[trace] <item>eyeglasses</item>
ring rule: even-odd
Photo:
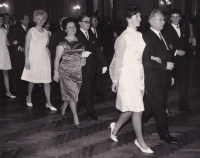
[[[165,19],[151,19],[153,20],[157,20],[161,22],[165,21],[164,22],[167,20]]]
[[[86,24],[90,24],[92,22],[90,21],[82,21],[80,22],[85,22]]]

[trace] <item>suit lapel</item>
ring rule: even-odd
[[[178,35],[178,34],[172,25],[170,24],[171,29],[173,33],[177,35],[177,39],[178,38],[181,38],[182,33],[180,28],[180,37]]]

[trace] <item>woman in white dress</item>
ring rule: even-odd
[[[28,95],[26,99],[27,103],[27,106],[32,107],[33,105],[31,101],[32,91],[34,87],[35,83],[44,83],[44,88],[46,99],[46,107],[49,108],[54,111],[58,111],[57,110],[56,108],[52,106],[50,99],[50,90],[51,74],[50,55],[47,47],[48,45],[49,40],[49,36],[47,30],[43,28],[43,26],[47,18],[47,13],[42,10],[35,10],[33,14],[33,21],[35,22],[36,26],[31,28],[28,32],[26,36],[25,47],[25,66],[21,79],[29,82],[28,89]]]
[[[16,98],[16,96],[12,95],[10,91],[9,82],[8,70],[12,69],[11,68],[11,63],[9,53],[7,46],[8,42],[7,37],[7,31],[6,29],[2,27],[4,22],[4,18],[2,14],[0,14],[0,70],[4,71],[3,72],[4,83],[6,91],[6,96],[10,97],[11,98]]]
[[[129,5],[124,8],[123,15],[123,19],[128,25],[126,29],[118,38],[115,43],[115,52],[114,56],[110,65],[110,74],[112,81],[112,91],[117,93],[116,108],[122,112],[117,122],[113,122],[110,124],[111,132],[110,136],[112,140],[117,142],[117,134],[122,125],[129,119],[132,117],[132,123],[136,134],[135,145],[140,148],[141,151],[147,153],[154,153],[146,144],[143,137],[142,132],[142,114],[144,110],[143,100],[144,88],[144,75],[142,61],[142,57],[145,44],[142,37],[141,33],[137,31],[137,27],[139,27],[141,19],[140,14],[140,10],[137,6],[133,5]]]

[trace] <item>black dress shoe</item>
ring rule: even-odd
[[[166,142],[166,143],[173,144],[178,144],[178,143],[174,138],[169,135],[160,135],[160,140],[162,140]]]
[[[179,109],[181,111],[193,111],[193,108],[189,108],[188,106],[180,106]]]
[[[88,119],[94,120],[98,120],[98,117],[94,114],[87,113],[88,117]]]

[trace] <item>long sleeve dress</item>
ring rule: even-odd
[[[116,106],[117,109],[123,112],[131,111],[136,112],[144,111],[143,97],[144,93],[144,74],[142,62],[142,57],[143,51],[145,47],[145,44],[142,37],[142,34],[134,29],[127,27],[127,28],[118,38],[115,43],[115,53],[109,68],[110,74],[110,76],[113,82],[118,82],[119,84],[117,93]]]

